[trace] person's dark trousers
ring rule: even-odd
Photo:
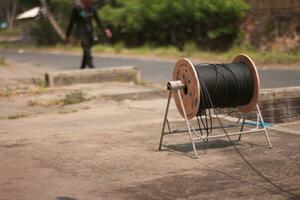
[[[95,68],[93,62],[92,54],[91,50],[93,41],[92,40],[84,39],[81,43],[83,51],[83,56],[81,66],[81,67],[79,68],[84,69],[88,66],[90,68]]]

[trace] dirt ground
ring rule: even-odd
[[[197,144],[199,159],[190,158],[192,151],[187,134],[169,135],[165,137],[163,151],[157,151],[166,103],[166,98],[151,96],[131,99],[130,96],[137,96],[143,92],[152,92],[152,88],[130,84],[111,83],[87,85],[80,85],[61,88],[45,89],[19,78],[25,75],[4,78],[4,71],[9,69],[0,68],[0,84],[12,87],[13,92],[5,93],[0,98],[0,200],[28,199],[51,199],[64,200],[97,199],[111,200],[116,199],[258,199],[300,199],[300,135],[270,130],[270,138],[273,145],[273,150],[268,148],[263,134],[258,134],[243,136],[242,141],[236,141],[236,137],[231,137],[241,154],[240,156],[226,138]],[[75,91],[82,91],[87,97],[82,103],[63,105],[54,103]],[[177,127],[183,125],[177,121],[181,119],[172,103],[170,113],[170,121]],[[43,72],[33,68],[30,69],[38,76],[42,76]],[[23,66],[19,64],[16,68],[17,71]],[[31,77],[29,68],[27,79]]]

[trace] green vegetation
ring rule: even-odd
[[[91,100],[91,98],[87,98],[85,93],[84,93],[81,91],[73,91],[75,92],[71,92],[71,93],[66,95],[61,101],[63,106],[74,104],[76,104],[87,101]]]
[[[7,119],[12,120],[23,118],[25,118],[31,115],[25,114],[15,114],[17,115],[12,115],[7,117]]]
[[[61,40],[48,20],[47,17],[43,17],[33,22],[31,22],[31,35],[33,39],[37,45],[53,45],[58,43],[62,41]],[[69,19],[73,4],[74,1],[66,0],[48,0],[47,2],[50,10],[55,17],[55,18],[58,23],[62,28],[64,30],[67,25],[68,25]]]
[[[170,58],[187,57],[205,61],[227,61],[232,59],[236,54],[245,53],[251,56],[256,63],[281,64],[289,64],[300,63],[299,45],[289,42],[290,46],[285,48],[278,48],[283,50],[274,50],[272,45],[274,40],[281,35],[285,35],[287,31],[291,35],[299,32],[298,18],[294,18],[280,17],[275,20],[270,21],[261,35],[257,36],[257,40],[251,40],[251,46],[242,46],[243,34],[241,31],[241,24],[249,7],[244,0],[162,0],[105,0],[106,4],[98,10],[102,20],[113,31],[113,38],[109,45],[105,44],[104,37],[100,37],[102,43],[94,46],[94,53],[107,53],[131,55],[157,56]],[[42,17],[37,20],[32,21],[27,24],[32,27],[30,32],[33,39],[32,43],[14,43],[4,42],[0,43],[0,48],[7,49],[11,48],[38,51],[52,51],[77,52],[81,51],[79,45],[74,46],[70,45],[62,45],[59,38],[50,24],[46,17]],[[47,0],[50,10],[64,30],[67,26],[74,1],[66,0]],[[18,12],[24,11],[38,5],[40,1],[34,0],[25,1],[17,0],[18,4]],[[16,28],[9,31],[7,30],[0,33],[11,35],[20,33],[20,29]],[[39,86],[43,87],[44,83],[38,80],[34,81],[34,83]],[[0,58],[0,66],[5,64],[4,58]],[[292,28],[287,28],[289,24],[293,24]],[[265,51],[261,51],[258,49],[269,49]]]
[[[240,33],[240,24],[249,6],[242,0],[181,0],[115,0],[111,1],[107,0],[105,5],[99,11],[103,21],[112,29],[114,36],[113,43],[122,42],[128,46],[137,46],[146,44],[165,45],[172,45],[181,49],[186,42],[192,42],[203,48],[212,49],[227,49],[236,39]],[[52,45],[61,42],[59,38],[50,24],[47,17],[42,17],[37,20],[28,22],[28,26],[31,26],[30,33],[37,45]],[[74,1],[66,0],[47,0],[47,4],[55,19],[64,30],[69,21],[70,15]],[[22,1],[20,0],[15,0],[18,9],[18,13],[39,5],[39,1],[35,0]],[[4,9],[7,13],[10,10]],[[98,5],[100,1],[96,1]]]
[[[27,48],[25,49],[35,48],[35,45],[33,43],[29,43],[13,42],[0,42],[0,49],[18,49]]]
[[[8,87],[3,87],[5,88],[0,89],[0,97],[9,97],[13,95],[13,90],[12,89]]]
[[[144,45],[136,47],[127,47],[122,43],[117,43],[113,45],[98,44],[94,46],[93,51],[96,55],[97,53],[120,54],[125,55],[154,56],[164,58],[176,59],[182,57],[187,57],[199,60],[206,61],[216,61],[225,62],[232,59],[235,55],[243,53],[247,54],[254,60],[256,64],[300,64],[300,51],[286,51],[272,50],[260,51],[252,47],[246,46],[236,46],[232,47],[226,51],[207,51],[201,50],[195,45],[191,43],[184,45],[183,50],[179,50],[179,49],[171,45],[165,46]],[[26,50],[42,52],[42,51],[49,52],[62,52],[69,53],[71,52],[76,53],[81,53],[80,46],[67,46],[57,45],[52,47],[48,47],[42,46],[37,47],[28,44],[24,45],[21,44],[16,47],[16,45],[12,45],[0,43],[0,48],[5,46],[6,49],[17,49],[20,47]],[[44,84],[41,82],[36,85]]]
[[[239,47],[235,47],[226,52],[220,54],[220,55],[224,55],[224,57],[228,59],[233,57],[238,54],[245,53],[251,57],[256,62],[254,63],[263,64],[293,64],[300,63],[300,51],[294,50],[296,51],[288,51],[284,52],[284,51],[275,50],[259,51],[253,48],[246,48],[248,47],[243,48]]]
[[[28,96],[33,95],[41,94],[50,92],[52,91],[47,88],[43,87],[37,87],[31,88],[27,86],[25,86],[9,87],[5,86],[5,87],[0,88],[0,98],[4,98],[8,97],[24,95]]]
[[[7,29],[1,30],[0,28],[0,36],[11,36],[9,37],[14,36],[19,36],[21,32],[21,29],[19,28],[15,28],[13,29],[9,30],[11,29]]]
[[[72,110],[61,110],[57,113],[62,114],[67,114],[74,113],[78,112],[78,110],[74,110],[76,109]]]
[[[32,83],[37,86],[40,87],[47,87],[47,84],[45,80],[40,78],[32,78]]]
[[[32,100],[28,101],[28,106],[42,106],[46,107],[51,106],[65,106],[74,104],[78,104],[86,101],[90,101],[91,99],[92,98],[88,98],[86,94],[84,92],[80,91],[74,91],[70,93],[65,95],[65,97],[60,99],[50,99]]]
[[[181,57],[187,57],[199,60],[206,61],[216,61],[225,62],[231,60],[238,54],[243,53],[249,55],[253,59],[255,63],[260,64],[293,64],[300,63],[300,51],[293,51],[285,52],[273,50],[264,51],[264,52],[259,51],[254,48],[245,46],[236,46],[231,48],[224,52],[218,51],[203,51],[199,49],[196,45],[190,43],[185,45],[182,52],[173,46],[156,47],[145,45],[140,47],[128,48],[121,45],[114,46],[98,45],[94,47],[94,51],[100,53],[118,53],[130,55],[135,55],[156,56],[166,58],[170,58],[175,59]]]
[[[7,64],[5,58],[4,57],[0,57],[0,66],[5,66]]]
[[[157,45],[173,45],[181,49],[186,42],[192,42],[203,48],[214,49],[227,49],[235,40],[240,33],[240,23],[248,7],[246,3],[242,0],[188,0],[153,0],[149,1],[141,0],[116,0],[114,5],[108,4],[101,9],[100,13],[111,28],[117,41],[123,41],[126,45],[133,46],[149,43]]]

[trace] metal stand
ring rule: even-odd
[[[190,121],[188,120],[184,106],[180,92],[180,89],[182,89],[185,87],[182,85],[173,88],[168,86],[168,90],[170,90],[166,108],[166,110],[163,123],[161,135],[159,146],[159,150],[161,150],[163,139],[164,136],[170,134],[182,133],[187,132],[189,136],[192,146],[194,154],[195,157],[198,158],[197,150],[195,144],[196,141],[200,140],[204,141],[209,139],[213,139],[238,135],[240,141],[242,134],[246,134],[258,132],[264,132],[269,148],[272,148],[272,144],[271,144],[267,130],[260,110],[258,105],[256,105],[257,114],[256,127],[252,129],[245,131],[244,132],[245,119],[245,115],[243,115],[243,117],[241,127],[239,132],[237,132],[227,133],[227,131],[223,134],[206,136],[204,135],[199,135],[196,131],[201,130],[199,129],[194,129]],[[171,98],[173,93],[177,93],[179,98],[184,117],[185,124],[187,129],[178,131],[179,130],[172,131],[171,128],[168,118],[168,113],[170,105]],[[165,129],[167,123],[168,130],[166,133]],[[217,128],[216,126],[215,129]]]

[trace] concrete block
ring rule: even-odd
[[[290,108],[286,108],[285,107],[281,108],[277,108],[261,110],[263,116],[265,117],[272,116],[276,116],[274,115],[278,116],[293,115],[297,116],[299,113],[299,109],[300,111],[299,107],[288,109]]]
[[[261,109],[278,108],[287,107],[287,106],[291,107],[295,107],[300,105],[300,97],[298,98],[286,98],[270,100],[264,101],[260,101],[259,104]]]
[[[262,89],[259,97],[259,101],[264,101],[277,99],[290,98],[300,98],[300,87],[285,87],[281,88],[267,89]]]
[[[279,123],[288,122],[300,119],[300,87],[287,87],[285,88],[265,89],[261,90],[260,97],[258,103],[265,121],[272,123]],[[246,114],[248,119],[256,120],[256,113],[257,112],[253,111]],[[238,117],[238,115],[232,115]]]
[[[264,117],[264,121],[270,123],[283,123],[295,121],[299,120],[299,117],[297,116],[292,115],[289,115],[285,116],[276,116],[268,117]]]
[[[116,67],[97,69],[80,70],[64,71],[52,72],[46,73],[45,77],[47,85],[52,87],[55,86],[63,86],[75,84],[93,83],[112,82],[131,82],[138,83],[140,80],[140,73],[138,69],[134,67],[129,66],[127,67]]]

